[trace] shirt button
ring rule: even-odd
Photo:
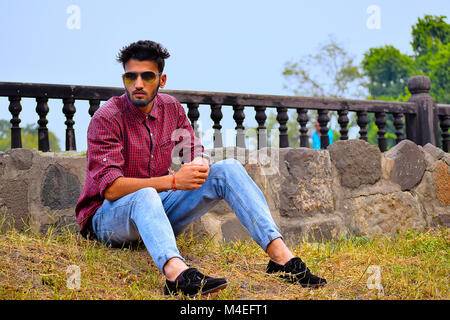
[[[152,160],[154,157],[152,154],[151,156]]]

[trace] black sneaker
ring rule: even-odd
[[[186,296],[193,297],[199,293],[203,295],[204,294],[209,294],[224,289],[228,284],[225,278],[214,278],[206,276],[201,273],[195,268],[189,268],[184,271],[177,277],[175,281],[166,280],[166,285],[164,289],[164,294],[168,295],[171,294],[176,295],[180,292]]]
[[[304,287],[317,288],[323,286],[327,283],[325,279],[316,276],[310,273],[309,267],[308,269],[305,264],[299,257],[293,258],[284,265],[281,265],[271,260],[268,262],[266,273],[280,273],[280,277],[292,283],[299,283]]]

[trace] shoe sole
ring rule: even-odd
[[[229,283],[225,283],[213,288],[212,288],[206,291],[201,291],[193,295],[190,295],[191,298],[196,296],[200,294],[201,295],[208,295],[214,293],[215,293],[226,288],[228,284]]]
[[[217,292],[226,288],[228,284],[227,282],[216,287],[210,289],[206,291],[200,291],[194,294],[188,295],[184,295],[187,296],[190,298],[193,298],[199,295],[208,295]],[[164,293],[167,295],[171,295],[178,296],[181,292],[179,291],[174,292]]]
[[[326,282],[322,282],[317,284],[303,283],[301,283],[298,279],[292,280],[293,277],[292,274],[283,272],[267,272],[267,274],[272,275],[276,275],[281,279],[289,283],[294,284],[299,284],[304,288],[317,288],[325,286],[327,284]]]

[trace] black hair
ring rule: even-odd
[[[140,61],[146,61],[144,60],[154,61],[157,63],[159,72],[162,73],[165,65],[165,59],[170,57],[169,51],[160,44],[156,42],[149,40],[140,40],[131,44],[122,48],[117,57],[118,62],[122,63],[122,64],[125,69],[125,65],[130,59],[134,59]]]

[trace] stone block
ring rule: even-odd
[[[10,156],[13,163],[12,165],[17,169],[20,170],[26,170],[30,169],[32,165],[33,155],[35,152],[37,155],[37,151],[29,149],[19,148],[17,149],[11,149],[7,152]]]
[[[442,161],[438,161],[435,169],[434,176],[436,183],[436,191],[438,198],[442,205],[446,206],[450,206],[450,167],[446,163]]]
[[[423,151],[413,142],[409,140],[403,140],[385,153],[386,157],[394,160],[394,164],[390,176],[391,181],[400,185],[402,190],[403,191],[410,190],[420,182],[426,168],[425,157]]]
[[[51,164],[45,172],[41,190],[41,200],[43,205],[48,207],[53,210],[57,210],[73,208],[75,207],[82,188],[78,177],[72,174],[65,168],[58,164]]]
[[[244,227],[237,217],[234,217],[227,220],[223,223],[221,225],[222,240],[227,242],[230,241],[244,240],[251,239],[251,236],[247,229]]]
[[[342,206],[341,211],[343,214],[345,224],[349,229],[349,231],[357,235],[364,235],[368,236],[379,235],[387,235],[391,236],[397,233],[408,229],[425,230],[427,224],[422,211],[420,202],[408,192],[400,192],[402,191],[388,194],[380,194],[364,196],[344,200]]]
[[[280,231],[282,234],[285,241],[288,245],[295,246],[302,242],[318,242],[335,239],[338,239],[348,232],[345,226],[344,226],[342,218],[338,215],[317,214],[313,217],[299,218],[284,218],[280,224]]]
[[[285,168],[280,173],[284,173],[275,179],[280,179],[279,201],[280,215],[286,217],[311,216],[317,213],[325,213],[333,211],[334,207],[332,188],[332,179],[331,164],[328,152],[324,151],[305,148],[290,149],[284,156],[283,161]]]
[[[327,150],[329,151],[331,160],[339,172],[341,184],[342,186],[350,188],[357,188],[364,184],[374,184],[381,178],[381,153],[377,147],[373,146],[362,140],[347,140],[345,141],[338,141],[329,146]]]
[[[423,176],[422,180],[418,186],[414,188],[414,193],[415,197],[419,200],[423,208],[425,214],[424,215],[428,226],[433,228],[439,226],[450,227],[450,204],[444,205],[438,197],[437,186],[437,182],[435,178],[436,174],[435,172],[430,172],[426,171]],[[439,172],[437,175],[439,176]]]
[[[445,155],[445,152],[441,149],[437,147],[430,143],[427,143],[424,147],[423,145],[423,149],[431,155],[434,159],[439,160]]]

